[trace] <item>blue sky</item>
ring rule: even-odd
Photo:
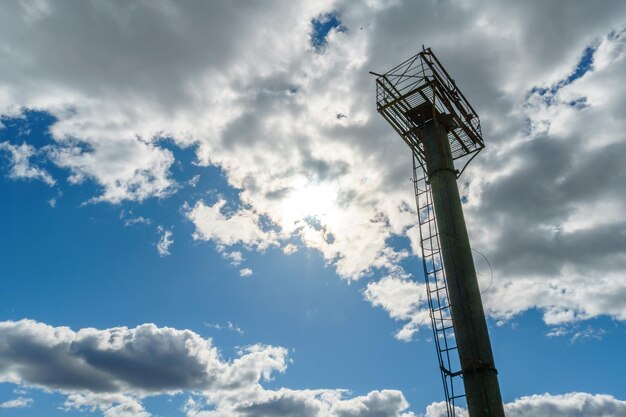
[[[0,32],[0,276],[0,415],[241,417],[246,416],[440,416],[443,396],[425,305],[421,260],[416,244],[410,153],[375,111],[373,80],[368,71],[382,72],[417,52],[423,42],[434,50],[480,114],[487,148],[471,165],[460,184],[473,245],[488,257],[495,277],[489,286],[489,266],[477,259],[496,362],[508,415],[607,416],[626,416],[626,390],[623,385],[626,308],[623,181],[624,122],[622,118],[626,9],[619,3],[594,8],[580,3],[565,17],[543,4],[518,6],[514,17],[503,3],[477,4],[471,14],[457,4],[444,11],[439,3],[382,5],[333,2],[270,5],[264,8],[168,3],[64,6],[45,1],[8,4]],[[553,22],[551,30],[533,27],[537,19]],[[479,42],[486,44],[478,53],[466,47]],[[442,22],[457,29],[451,34],[440,28]]]

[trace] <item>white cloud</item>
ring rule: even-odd
[[[365,395],[347,399],[344,390],[293,390],[282,388],[275,391],[260,390],[250,393],[246,400],[240,399],[229,399],[219,402],[216,411],[204,411],[200,403],[192,399],[188,400],[185,410],[188,417],[211,417],[215,416],[242,417],[269,416],[329,417],[372,417],[376,416],[397,417],[414,417],[413,412],[407,412],[408,404],[401,392],[394,390],[373,391]]]
[[[590,325],[581,326],[577,323],[571,323],[571,324],[553,327],[546,333],[546,337],[559,337],[568,336],[571,343],[592,339],[601,340],[607,332],[605,329],[593,327]]]
[[[414,417],[414,414],[410,412],[404,413],[408,405],[401,392],[392,390],[370,392],[367,396],[363,396],[339,402],[332,407],[331,414],[339,417],[376,416],[380,415],[385,416]]]
[[[0,403],[0,409],[3,408],[5,409],[10,408],[26,408],[31,406],[33,402],[33,398],[19,397],[12,400],[10,400]]]
[[[298,251],[298,246],[292,243],[289,243],[283,247],[283,252],[288,255],[290,255]]]
[[[151,220],[142,216],[137,216],[139,217],[135,217],[124,219],[124,225],[128,227],[129,226],[133,226],[139,224],[143,224],[147,225],[151,224]]]
[[[224,329],[232,331],[241,335],[243,335],[244,331],[239,327],[235,325],[231,322],[227,320],[226,324],[212,323],[204,323],[207,327],[219,330],[223,330]]]
[[[193,188],[197,187],[198,184],[200,179],[200,175],[199,174],[194,176],[189,180],[187,182],[188,185]]]
[[[248,277],[252,275],[253,274],[253,270],[249,268],[244,268],[239,271],[241,277]]]
[[[226,259],[230,260],[230,262],[232,266],[236,266],[240,265],[243,261],[244,259],[242,254],[240,251],[236,251],[228,252],[222,248],[218,248],[221,252],[223,257]]]
[[[426,302],[426,292],[425,285],[406,278],[393,276],[387,276],[376,282],[373,281],[368,283],[363,293],[366,300],[370,302],[373,306],[381,307],[388,312],[392,319],[406,321],[408,322],[394,335],[397,339],[405,341],[410,341],[421,326],[425,326],[430,325],[430,320]]]
[[[165,230],[163,227],[159,226],[157,230],[161,235],[159,240],[157,244],[157,248],[159,256],[163,257],[171,255],[169,248],[174,242],[172,238],[173,232],[170,230]]]
[[[86,394],[69,394],[62,407],[67,411],[74,409],[83,412],[92,412],[100,411],[104,417],[149,417],[151,414],[146,411],[139,400],[130,396],[119,394],[98,394],[90,393]]]
[[[271,245],[277,245],[277,239],[275,231],[263,231],[260,226],[260,217],[254,210],[243,208],[227,215],[223,214],[222,210],[226,204],[225,199],[220,199],[210,207],[200,200],[187,213],[187,218],[193,222],[196,228],[193,239],[204,240],[213,240],[217,245],[230,246],[240,243],[247,247],[265,249]]]
[[[364,291],[364,295],[367,300],[375,306],[380,306],[387,310],[392,318],[399,319],[407,319],[425,300],[425,286],[414,281],[391,276],[387,276],[378,281],[369,283]]]
[[[559,395],[544,394],[521,397],[510,403],[505,404],[505,414],[510,417],[548,416],[553,417],[621,417],[626,416],[626,401],[622,401],[609,395],[576,392]],[[426,417],[447,417],[447,411],[444,402],[430,404],[426,411]],[[468,417],[465,409],[457,408],[456,414],[460,417]]]
[[[427,406],[426,410],[425,417],[448,417],[448,414],[446,402],[436,402],[438,403],[433,403]],[[461,417],[469,417],[466,409],[459,407],[455,407],[455,415]]]
[[[585,416],[602,417],[611,417],[626,416],[626,401],[619,400],[609,395],[596,395],[585,393],[570,393],[561,395],[554,395],[546,394],[529,396],[520,398],[506,405],[505,411],[508,416],[515,417],[525,417],[547,415],[555,417],[581,417]]]
[[[103,189],[103,193],[99,196],[92,198],[91,202],[107,202],[116,204],[125,200],[142,201],[150,197],[165,198],[176,190],[177,185],[170,177],[169,169],[174,161],[173,152],[134,138],[112,138],[107,140],[97,140],[78,142],[74,139],[60,142],[59,146],[53,149],[50,154],[53,161],[60,167],[69,169],[71,173],[69,179],[70,183],[78,184],[88,179],[94,179]]]
[[[147,218],[143,216],[135,216],[132,210],[127,210],[121,209],[119,218],[124,222],[124,226],[128,227],[138,225],[149,225],[152,223],[151,219]]]
[[[41,180],[50,186],[54,186],[56,182],[48,172],[43,169],[36,166],[31,163],[30,159],[39,153],[34,147],[26,143],[17,146],[7,142],[2,142],[0,145],[0,151],[5,151],[9,153],[10,166],[9,178],[16,179]]]

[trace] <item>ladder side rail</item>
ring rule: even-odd
[[[450,307],[437,227],[435,220],[432,191],[422,168],[422,175],[418,177],[418,168],[421,168],[416,163],[417,156],[413,154],[413,178],[418,216],[421,248],[429,309],[433,334],[443,383],[447,409],[449,417],[455,417],[455,403],[457,399],[465,396],[462,383],[457,387],[461,374],[460,370],[453,369],[453,353],[457,348],[451,323]],[[460,395],[456,392],[460,390]]]

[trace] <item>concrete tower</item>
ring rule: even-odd
[[[460,173],[455,166],[455,161],[469,163],[484,147],[478,116],[429,47],[381,76],[377,73],[377,111],[388,121],[410,148],[413,154],[414,178],[426,282],[434,336],[450,416],[455,416],[455,404],[465,396],[470,417],[504,417],[504,412],[492,350],[457,183]]]

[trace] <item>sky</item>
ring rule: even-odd
[[[376,112],[374,76],[430,46],[480,116],[486,147],[458,180],[476,264],[507,416],[626,416],[625,356],[626,336],[626,163],[626,1],[369,0],[271,1],[22,1],[4,1],[0,7],[0,416],[209,417],[444,417],[443,392],[428,318],[413,192],[410,150]]]

